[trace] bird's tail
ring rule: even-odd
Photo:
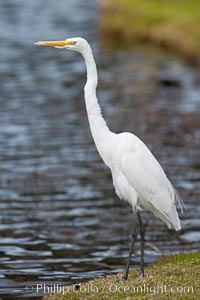
[[[172,189],[172,192],[174,196],[175,205],[176,204],[178,203],[179,208],[180,207],[182,214],[186,208],[184,203],[180,195],[176,189],[171,185]]]
[[[169,185],[167,189],[163,190],[159,193],[158,198],[162,199],[162,202],[153,203],[152,201],[154,209],[150,209],[153,213],[156,216],[162,220],[166,223],[169,229],[173,229],[173,228],[177,231],[181,229],[181,226],[179,216],[176,207],[177,202],[180,206],[182,213],[184,208],[184,204],[180,196],[170,182],[169,181]]]
[[[165,222],[169,229],[173,229],[173,228],[177,231],[179,231],[181,228],[180,220],[175,206],[174,203],[171,208],[171,212],[168,214],[165,213],[156,207],[157,209],[157,210],[153,212],[155,216],[159,218]]]
[[[174,205],[171,206],[174,206],[171,211],[170,218],[172,221],[173,226],[175,229],[177,231],[181,229],[180,221],[176,208],[177,203],[180,208],[182,213],[184,212],[185,206],[185,205],[181,197],[176,189],[175,189],[171,183],[170,182],[169,191],[170,189],[171,198],[173,202]]]
[[[170,224],[167,223],[169,222],[166,222],[168,227],[171,229],[172,228],[173,228],[177,231],[181,229],[181,226],[179,217],[178,213],[176,209],[176,207],[177,203],[180,208],[182,213],[184,212],[185,206],[181,197],[177,191],[169,181],[169,187],[170,197],[172,201],[171,207],[170,208],[170,212],[166,215],[168,215],[170,220]]]
[[[175,228],[174,229],[177,231],[181,230],[181,226],[180,221],[175,205],[174,206],[171,211],[170,218],[170,223],[166,223],[169,229]]]

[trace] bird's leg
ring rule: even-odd
[[[144,239],[145,233],[144,226],[142,222],[141,216],[139,210],[137,213],[139,224],[140,233],[141,239],[141,255],[140,270],[140,276],[143,277],[144,277]]]
[[[134,227],[132,235],[131,244],[128,258],[125,271],[123,278],[125,280],[129,279],[128,278],[128,275],[131,259],[133,253],[134,247],[135,242],[137,237],[137,219],[134,224]]]

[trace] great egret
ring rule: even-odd
[[[133,212],[137,214],[141,238],[141,252],[140,275],[144,277],[144,229],[140,213],[140,211],[144,208],[151,212],[157,217],[164,221],[170,229],[174,228],[177,231],[181,229],[180,222],[175,203],[178,202],[182,208],[182,200],[170,182],[159,163],[144,143],[136,135],[126,132],[117,134],[110,131],[102,115],[96,94],[98,79],[96,66],[90,45],[84,38],[72,38],[61,41],[42,41],[35,43],[36,45],[51,46],[58,48],[73,50],[81,53],[85,61],[87,73],[87,81],[84,89],[86,108],[91,132],[97,149],[105,164],[110,168],[112,175],[113,183],[116,193],[120,199],[127,201],[133,207]],[[134,245],[137,235],[137,222],[135,222],[132,237],[130,251],[123,278],[127,280],[129,270],[130,262],[133,251]]]

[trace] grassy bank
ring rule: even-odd
[[[192,61],[200,63],[200,0],[145,0],[98,0],[103,10],[103,14],[100,24],[100,29],[104,39],[108,42],[114,42],[118,47],[121,41],[130,44],[134,43],[136,41],[146,41],[155,43],[168,48],[173,49]]]
[[[87,283],[79,284],[69,287],[66,291],[66,295],[59,294],[54,294],[43,297],[43,300],[60,300],[87,299],[85,300],[94,299],[148,299],[182,299],[187,300],[196,299],[200,299],[200,287],[199,283],[200,265],[200,252],[196,253],[184,254],[166,258],[147,268],[146,269],[146,273],[144,278],[140,278],[138,269],[130,272],[129,280],[124,282],[121,278],[122,274],[108,276],[104,278],[91,281]]]

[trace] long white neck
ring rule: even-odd
[[[84,89],[85,93],[85,100],[87,113],[90,127],[93,138],[98,151],[101,156],[106,164],[108,165],[109,157],[111,149],[108,142],[110,138],[110,143],[114,134],[110,131],[105,121],[102,116],[101,111],[96,94],[96,90],[98,81],[98,78],[96,66],[92,52],[92,51],[88,43],[88,46],[82,54],[84,58],[86,66],[87,74],[87,81]]]

